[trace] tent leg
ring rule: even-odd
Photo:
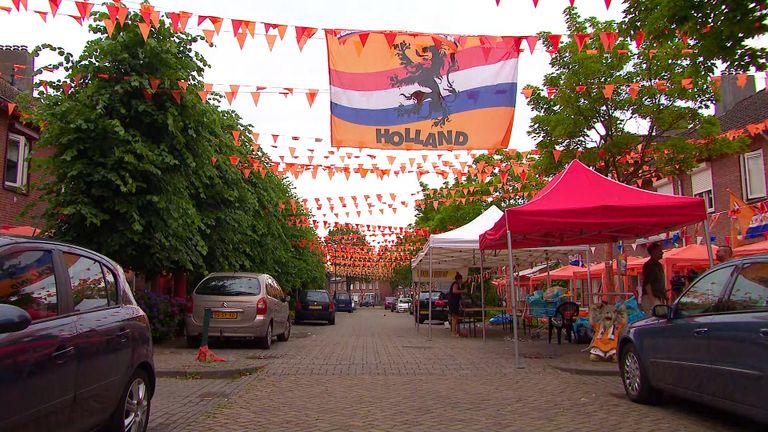
[[[412,306],[415,316],[414,318],[415,328],[418,335],[420,328],[420,326],[418,318],[420,314],[419,307],[419,301],[421,290],[421,283],[420,266],[417,266],[417,274],[414,299],[412,299]]]
[[[486,342],[486,331],[485,308],[485,298],[484,277],[483,275],[484,251],[480,251],[480,274],[481,296],[481,308],[482,330],[483,342]]]
[[[591,266],[591,246],[587,245],[586,253],[587,265],[587,293],[586,291],[587,297],[586,303],[588,308],[591,303],[592,289],[592,281],[590,268]]]
[[[515,362],[516,368],[521,368],[519,356],[518,331],[517,315],[516,310],[517,305],[514,278],[514,258],[512,253],[511,236],[509,229],[508,220],[506,222],[507,226],[507,245],[509,260],[509,269],[508,273],[509,275],[510,287],[512,291],[512,306],[513,334],[515,357]],[[505,216],[504,215],[506,221],[506,215]]]
[[[428,338],[431,342],[432,336],[432,298],[433,280],[432,257],[432,251],[430,248],[429,257],[429,297],[428,301],[429,309],[429,313],[428,318],[429,316],[428,333]]]
[[[712,248],[710,231],[709,222],[709,217],[706,215],[703,224],[706,244],[710,268],[714,266],[714,258]]]

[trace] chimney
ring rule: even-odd
[[[33,82],[32,75],[34,72],[34,58],[29,52],[26,46],[20,45],[0,45],[0,79],[4,79],[19,91],[31,94],[33,89]]]
[[[756,87],[754,75],[746,75],[746,85],[740,88],[737,82],[738,74],[730,72],[724,72],[721,76],[720,91],[719,97],[715,107],[715,115],[718,116],[724,114],[735,106],[739,102],[751,96],[756,93]]]

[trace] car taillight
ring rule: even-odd
[[[447,302],[444,300],[436,300],[434,303],[436,307],[438,307],[443,308],[447,306]]]
[[[295,310],[300,310],[302,306],[301,303],[302,302],[298,299],[296,299],[295,306]]]
[[[188,296],[186,300],[186,310],[187,314],[193,314],[194,308],[193,296]]]
[[[266,298],[262,297],[257,301],[256,308],[256,314],[259,315],[266,315],[268,311]]]
[[[329,310],[332,311],[334,310],[334,304],[332,301],[329,305]]]

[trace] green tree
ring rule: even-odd
[[[629,27],[633,31],[644,31],[654,44],[666,44],[681,40],[684,35],[690,38],[691,46],[703,62],[722,61],[727,68],[739,71],[748,71],[752,68],[764,71],[768,57],[768,49],[754,46],[754,38],[764,35],[768,29],[768,13],[764,0],[627,0],[625,12]]]
[[[346,287],[349,292],[352,284],[356,281],[367,281],[371,279],[364,274],[368,272],[362,267],[374,261],[374,251],[361,230],[351,225],[337,225],[330,230],[324,242],[327,253],[330,259],[331,266],[330,271],[335,275],[344,276],[346,280]]]
[[[63,59],[53,67],[65,71],[67,80],[46,83],[52,92],[38,92],[39,98],[26,104],[31,119],[41,126],[43,132],[39,144],[46,176],[42,188],[45,226],[59,239],[98,250],[130,268],[150,275],[164,270],[209,271],[258,271],[272,273],[289,291],[308,280],[324,279],[321,255],[296,243],[308,244],[316,235],[313,230],[288,224],[286,219],[306,214],[288,215],[275,209],[296,197],[284,179],[270,174],[256,176],[257,168],[270,166],[269,158],[251,148],[250,130],[233,111],[221,111],[216,105],[221,96],[211,93],[206,104],[197,93],[204,90],[202,76],[209,63],[192,48],[202,37],[175,32],[162,20],[145,41],[137,25],[144,19],[135,12],[109,37],[103,24],[89,26],[96,37],[87,43],[79,58],[48,45],[35,50],[54,49]],[[232,131],[242,133],[237,141]]]
[[[613,49],[604,50],[600,33],[617,32],[617,23],[594,18],[582,19],[574,8],[565,8],[565,18],[569,34],[588,34],[592,36],[579,52],[575,38],[564,44],[550,62],[553,72],[544,75],[543,88],[528,86],[534,91],[528,102],[535,113],[528,134],[538,141],[537,146],[541,156],[534,166],[541,176],[552,175],[573,159],[578,158],[605,175],[631,185],[689,171],[701,160],[736,151],[744,147],[746,141],[715,138],[720,129],[715,119],[701,113],[715,101],[715,95],[708,78],[715,70],[714,62],[701,62],[694,54],[686,53],[682,42],[672,43],[652,51],[643,48],[639,52],[622,33]],[[684,131],[702,125],[702,138],[710,138],[706,144],[694,143]]]

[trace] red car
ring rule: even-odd
[[[394,311],[396,306],[397,301],[397,297],[385,297],[384,308],[388,310]]]

